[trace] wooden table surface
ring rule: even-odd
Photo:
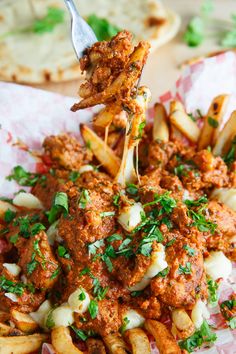
[[[182,19],[181,29],[177,37],[167,44],[150,54],[149,58],[142,76],[142,83],[148,86],[151,90],[153,99],[154,99],[173,86],[173,83],[177,80],[180,73],[180,65],[186,60],[192,57],[198,56],[208,52],[221,49],[214,40],[208,41],[198,48],[190,48],[181,40],[186,24],[191,17],[199,12],[202,1],[200,0],[163,0],[164,4],[179,13]],[[71,96],[75,96],[77,95],[80,79],[73,81],[64,83],[54,84],[53,83],[39,86],[38,87],[48,90]],[[215,17],[228,19],[231,13],[236,13],[236,0],[214,0],[215,8]]]

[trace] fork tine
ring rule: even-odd
[[[67,7],[70,13],[71,17],[71,29],[72,41],[75,52],[79,60],[83,55],[85,50],[85,49],[91,46],[96,42],[98,41],[92,29],[87,23],[80,15],[77,9],[73,0],[64,0]]]

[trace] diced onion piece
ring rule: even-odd
[[[83,174],[85,172],[93,171],[94,169],[95,168],[91,165],[83,165],[85,166],[81,166],[78,172],[81,174]]]
[[[21,267],[19,266],[15,263],[3,263],[3,267],[5,267],[12,275],[17,276],[19,275],[21,271]]]
[[[211,251],[209,257],[205,258],[204,264],[207,275],[209,275],[213,280],[217,280],[219,278],[227,279],[231,273],[232,271],[232,264],[230,260],[226,257],[222,251]]]
[[[44,209],[44,208],[40,200],[32,194],[30,193],[20,192],[15,196],[13,200],[13,204],[17,206],[26,208],[31,209]]]
[[[209,319],[210,318],[210,314],[207,308],[205,303],[201,300],[199,298],[195,304],[192,310],[191,314],[191,318],[196,328],[199,329],[205,319]]]
[[[12,301],[14,302],[18,302],[18,297],[13,293],[5,293],[4,295]]]
[[[74,322],[73,311],[69,306],[68,304],[63,304],[52,311],[52,312],[53,313],[49,312],[52,320],[53,326],[54,328],[62,326],[67,327],[73,324]],[[48,316],[47,316],[45,320],[45,324],[46,323]]]
[[[236,188],[222,188],[218,189],[215,189],[211,195],[212,198],[217,200],[225,204],[230,208],[235,211],[236,211]]]
[[[15,207],[11,204],[7,202],[3,201],[0,200],[0,219],[3,219],[5,214],[5,213],[8,209],[14,212],[17,212],[17,208]]]
[[[42,327],[46,327],[44,325],[46,316],[52,308],[51,304],[49,300],[45,300],[40,306],[37,311],[33,312],[32,312],[29,314],[33,320],[37,323]]]
[[[70,308],[75,312],[82,314],[87,311],[90,301],[90,299],[89,294],[81,287],[76,290],[69,296],[68,301]],[[85,299],[84,300],[80,300],[80,297],[83,293],[85,297]]]
[[[147,287],[150,283],[152,278],[154,277],[160,272],[165,269],[168,265],[165,259],[165,247],[160,243],[158,243],[157,246],[158,249],[152,252],[151,257],[151,263],[141,281],[128,289],[131,291],[138,291],[142,290]]]
[[[59,243],[63,241],[63,239],[59,236],[58,231],[58,222],[59,222],[58,220],[54,222],[48,229],[46,233],[48,238],[48,241],[50,245],[54,245],[55,240],[56,241],[60,242]]]
[[[127,323],[125,330],[131,329],[139,327],[143,325],[145,321],[145,318],[142,316],[136,311],[132,309],[127,310],[123,316],[123,321]]]
[[[128,232],[131,232],[141,221],[141,214],[144,213],[141,203],[133,203],[135,204],[124,207],[122,210],[121,209],[118,217],[118,221],[123,228]]]

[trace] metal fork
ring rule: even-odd
[[[83,55],[85,50],[86,49],[91,46],[96,42],[98,41],[92,29],[87,23],[80,15],[77,9],[73,0],[64,0],[67,7],[70,13],[71,19],[71,33],[73,46],[76,54],[79,60]]]

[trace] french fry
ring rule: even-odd
[[[119,158],[115,154],[111,148],[105,144],[103,140],[99,137],[88,127],[84,125],[81,125],[80,128],[82,137],[87,144],[89,144],[92,151],[95,156],[103,166],[110,174],[110,175],[114,177],[118,172],[121,162]]]
[[[4,218],[5,213],[8,209],[14,212],[16,212],[18,209],[16,207],[9,203],[4,201],[0,201],[0,219],[3,220]]]
[[[217,137],[219,133],[220,124],[222,120],[229,97],[228,95],[220,95],[214,98],[204,119],[204,125],[201,131],[198,143],[198,150],[201,150],[208,147],[209,146],[213,146],[216,141]]]
[[[75,111],[100,104],[105,102],[110,99],[118,93],[121,89],[124,84],[126,88],[132,88],[137,80],[141,74],[142,68],[145,63],[150,45],[146,42],[140,42],[134,50],[130,57],[130,58],[125,68],[113,82],[110,86],[109,86],[103,91],[82,100],[78,103],[76,103],[72,106],[71,110],[75,112]]]
[[[4,337],[0,337],[0,354],[27,354],[38,351],[40,348],[43,342],[47,340],[47,335],[43,334],[35,334],[31,335],[24,336]]]
[[[144,326],[147,331],[154,336],[156,343],[157,347],[159,350],[160,354],[181,354],[181,351],[177,343],[172,335],[168,330],[165,325],[160,322],[153,320],[149,319],[145,321]]]
[[[93,120],[93,124],[98,127],[102,127],[105,128],[111,124],[113,119],[116,114],[120,113],[120,107],[117,106],[117,105],[110,103],[112,104],[110,104],[104,108],[94,116]]]
[[[233,111],[229,119],[226,123],[222,131],[220,132],[215,145],[213,149],[213,154],[216,156],[223,156],[227,151],[233,138],[236,136],[236,111]]]
[[[176,309],[172,311],[172,319],[177,331],[179,338],[186,338],[190,336],[191,336],[195,329],[194,325],[191,319],[187,313],[184,309]]]
[[[89,338],[86,342],[88,350],[88,354],[106,354],[106,351],[103,342],[101,340],[92,338]]]
[[[153,132],[153,140],[160,140],[164,142],[168,142],[169,140],[169,129],[167,121],[167,115],[165,107],[161,104],[160,103],[156,103],[154,106],[154,113]]]
[[[110,334],[102,338],[110,354],[126,354],[126,345],[119,333],[115,333],[117,334]]]
[[[197,125],[190,117],[185,111],[184,106],[178,101],[173,100],[170,104],[170,122],[191,141],[195,143],[197,142],[200,134],[200,130]]]
[[[67,327],[61,326],[53,329],[51,333],[52,344],[55,349],[57,354],[83,354],[83,352],[81,351],[73,344],[69,329]]]
[[[127,330],[125,333],[125,338],[128,342],[130,345],[132,349],[132,354],[150,354],[151,352],[150,344],[149,340],[147,336],[143,330],[139,328],[135,328],[133,329]]]
[[[11,312],[11,318],[12,320],[15,324],[17,328],[26,333],[32,333],[36,331],[38,327],[38,325],[29,315],[18,311],[14,309],[12,309]]]

